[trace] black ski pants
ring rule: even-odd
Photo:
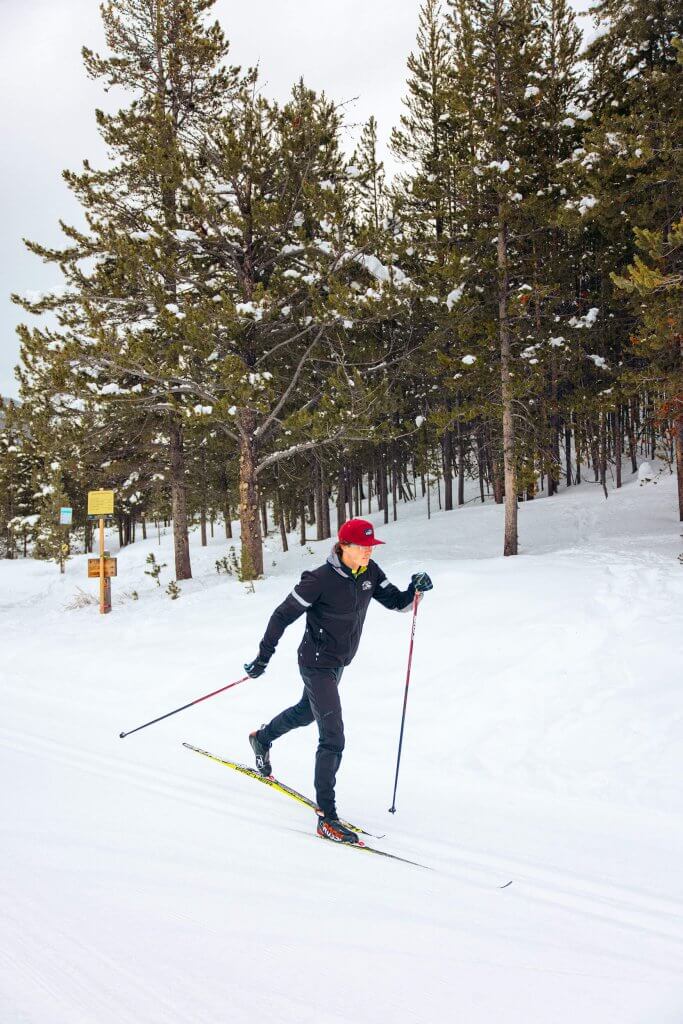
[[[316,754],[314,780],[317,804],[326,816],[336,817],[335,792],[335,781],[345,743],[341,706],[338,689],[344,667],[312,669],[299,666],[304,683],[304,692],[298,703],[282,712],[259,731],[259,740],[269,744],[293,729],[309,725],[315,720],[319,731],[319,741]]]

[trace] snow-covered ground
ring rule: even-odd
[[[304,623],[292,626],[265,675],[121,741],[118,734],[239,677],[244,661],[253,657],[268,616],[306,567],[324,560],[329,542],[282,554],[277,537],[269,539],[266,580],[252,593],[213,567],[230,544],[217,535],[206,550],[192,534],[193,579],[175,602],[164,593],[173,561],[169,535],[121,551],[111,616],[99,616],[96,606],[70,607],[79,589],[95,594],[81,555],[71,561],[63,578],[53,564],[0,561],[2,680],[0,839],[0,1021],[4,1024],[182,1024],[216,1021],[297,1024],[345,1022],[514,1024],[679,1024],[683,1018],[683,701],[683,567],[673,479],[666,474],[643,487],[635,480],[607,499],[591,483],[520,507],[521,557],[501,558],[502,508],[474,505],[427,519],[423,503],[400,508],[400,522],[377,530],[388,542],[378,558],[392,580],[404,586],[415,569],[428,568],[436,585],[420,608],[396,812],[389,815],[411,618],[372,607],[359,654],[342,681],[347,747],[339,777],[338,802],[343,815],[387,836],[375,845],[431,866],[431,872],[335,847],[313,837],[314,815],[290,800],[181,747],[183,739],[222,755],[249,761],[248,732],[300,696],[294,652]],[[275,770],[285,782],[310,793],[316,736],[314,727],[285,736],[273,749]],[[149,550],[168,565],[159,589],[143,571]]]

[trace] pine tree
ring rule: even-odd
[[[567,226],[567,209],[576,201],[572,157],[583,136],[584,99],[579,70],[580,35],[572,10],[564,0],[543,0],[538,9],[539,65],[536,80],[535,107],[529,133],[529,170],[520,207],[527,225],[525,251],[527,289],[517,295],[517,307],[528,330],[525,349],[530,388],[539,404],[535,424],[536,446],[540,451],[540,470],[546,477],[549,496],[556,493],[561,472],[560,456],[561,396],[570,394],[576,360],[576,333],[568,329],[569,315],[575,313],[576,283],[580,270],[580,241]]]
[[[665,398],[659,415],[671,422],[676,451],[679,517],[683,522],[683,226],[683,216],[671,226],[664,239],[660,231],[636,229],[636,236],[642,255],[636,255],[625,276],[613,275],[614,284],[634,296],[639,323],[639,331],[630,338],[639,355],[647,357],[647,375],[651,387],[654,374]]]
[[[356,224],[359,244],[363,245],[364,235],[369,233],[374,248],[382,231],[388,212],[388,197],[386,191],[386,177],[384,164],[379,155],[378,127],[375,119],[372,115],[363,127],[359,144],[346,169],[346,174],[351,180],[349,191],[352,215]]]
[[[399,226],[395,241],[402,262],[418,287],[411,308],[409,329],[416,351],[403,376],[397,414],[412,424],[417,413],[426,422],[417,435],[424,439],[429,435],[443,447],[446,483],[445,508],[452,509],[452,430],[459,393],[453,394],[453,369],[458,367],[457,317],[462,307],[452,310],[462,290],[463,267],[461,257],[469,258],[463,242],[462,226],[466,219],[458,172],[466,139],[457,122],[467,107],[457,75],[460,66],[453,59],[453,42],[446,17],[439,3],[427,2],[421,9],[415,50],[408,59],[406,111],[392,137],[392,148],[405,167],[393,187],[393,202]],[[427,465],[426,449],[421,462]]]
[[[392,148],[396,156],[411,169],[407,176],[398,176],[397,187],[402,207],[410,210],[409,216],[415,227],[420,223],[423,231],[433,233],[438,241],[442,237],[448,204],[447,141],[448,130],[451,57],[448,31],[439,0],[425,0],[420,10],[416,51],[409,56],[407,64],[409,73],[407,85],[408,94],[404,101],[406,112],[401,116],[400,125],[392,134]]]
[[[224,64],[228,48],[219,26],[204,23],[214,0],[153,0],[144,6],[133,0],[110,0],[101,8],[110,56],[102,57],[85,48],[82,52],[87,72],[110,88],[123,88],[131,99],[116,115],[97,112],[98,127],[112,158],[111,166],[98,172],[85,160],[81,173],[65,172],[65,180],[80,202],[87,220],[87,230],[61,225],[71,245],[62,250],[50,250],[35,243],[26,243],[43,260],[58,264],[66,277],[66,288],[38,301],[16,298],[30,313],[56,312],[59,328],[20,329],[24,365],[23,394],[56,392],[60,387],[87,399],[89,385],[99,386],[99,398],[127,396],[155,419],[165,438],[173,513],[176,577],[183,580],[191,575],[187,529],[183,420],[187,403],[184,390],[177,382],[188,360],[196,359],[196,336],[201,327],[201,309],[185,319],[178,304],[192,285],[183,280],[193,239],[184,194],[188,163],[200,137],[221,113],[235,82],[235,72]]]
[[[0,402],[0,556],[12,559],[16,556],[19,545],[23,544],[23,552],[26,556],[31,526],[30,516],[32,515],[31,484],[34,468],[34,458],[29,439],[23,428],[20,411],[15,402],[9,400]]]
[[[599,286],[611,319],[609,340],[613,362],[626,364],[628,382],[643,353],[631,347],[629,337],[633,329],[633,308],[613,291],[609,276],[634,259],[638,245],[638,229],[659,232],[664,245],[683,208],[683,118],[680,101],[683,81],[683,68],[680,58],[680,37],[683,30],[683,4],[678,0],[670,4],[652,6],[640,0],[629,0],[622,4],[605,0],[592,8],[595,18],[600,20],[601,33],[586,53],[591,71],[590,100],[593,117],[582,163],[592,208],[590,216],[598,234],[597,265]]]
[[[33,478],[32,485],[35,489],[33,496],[34,506],[38,518],[34,528],[34,542],[33,555],[40,559],[53,560],[62,566],[68,555],[68,550],[63,529],[60,525],[60,508],[68,504],[60,462],[46,457],[37,468]]]
[[[263,570],[259,480],[269,468],[300,453],[332,443],[370,428],[362,411],[370,389],[355,376],[355,364],[378,362],[382,346],[367,331],[363,335],[363,350],[353,348],[365,325],[376,323],[399,283],[375,255],[357,248],[347,199],[353,178],[348,175],[339,144],[340,119],[335,105],[298,82],[288,103],[280,109],[258,93],[256,75],[246,75],[230,113],[215,125],[203,155],[205,186],[193,209],[202,228],[200,256],[213,290],[209,361],[215,361],[217,379],[212,398],[211,419],[239,447],[239,498],[244,579],[260,576]],[[368,249],[369,235],[365,233],[363,250]]]

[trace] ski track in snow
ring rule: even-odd
[[[372,610],[359,656],[342,683],[348,738],[339,783],[341,813],[387,838],[370,843],[435,870],[339,850],[316,839],[311,811],[183,748],[181,739],[248,763],[247,730],[297,697],[300,687],[293,658],[302,623],[292,626],[265,677],[122,741],[117,734],[228,681],[254,651],[268,615],[304,567],[323,558],[327,543],[284,555],[269,541],[273,573],[251,596],[212,568],[227,542],[192,551],[196,577],[173,604],[142,576],[147,550],[171,562],[169,536],[121,551],[113,614],[101,619],[94,607],[65,611],[75,585],[88,589],[80,556],[59,580],[52,565],[0,562],[0,623],[4,656],[0,763],[6,780],[0,808],[0,1022],[10,1024],[150,1024],[266,1018],[274,1024],[348,1021],[424,1024],[440,1019],[513,1024],[679,1024],[683,1010],[683,890],[677,874],[683,849],[680,673],[683,584],[671,481],[663,477],[655,488],[630,484],[607,500],[587,485],[520,508],[523,555],[514,561],[499,558],[501,510],[493,506],[436,514],[426,530],[422,504],[400,509],[400,522],[377,531],[389,541],[380,562],[400,585],[421,565],[433,571],[435,589],[420,609],[396,817],[388,814],[407,648],[405,619]],[[276,775],[309,794],[315,738],[308,729],[284,738],[275,749]],[[116,602],[132,586],[140,590],[140,602]]]
[[[409,850],[394,851],[406,856],[432,856],[431,866],[447,877],[481,885],[485,888],[505,884],[502,876],[510,876],[517,890],[524,888],[525,895],[604,922],[651,932],[656,937],[671,940],[674,963],[680,963],[683,958],[683,900],[673,900],[645,892],[637,892],[597,879],[567,875],[542,865],[453,848],[452,844],[439,842],[438,838],[430,837],[422,850],[419,844]],[[176,772],[160,771],[140,766],[121,769],[120,759],[78,750],[52,740],[12,734],[1,728],[2,746],[32,758],[38,757],[83,772],[143,788],[150,793],[223,815],[226,809],[225,789],[227,780],[211,782],[211,787],[220,790],[214,796],[206,793],[207,786],[198,782],[192,785],[185,776]],[[242,796],[249,799],[240,813],[232,805],[230,814],[241,819],[244,826],[257,817],[255,802],[258,796],[247,789]],[[302,808],[302,816],[314,821],[311,814]],[[277,793],[278,804],[289,799]],[[382,845],[379,840],[374,840],[379,849]],[[497,881],[496,870],[502,879]]]

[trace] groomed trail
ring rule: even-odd
[[[291,627],[264,676],[122,740],[118,734],[242,676],[271,612],[306,567],[324,560],[329,541],[282,553],[277,539],[267,540],[267,577],[252,592],[214,569],[230,544],[217,534],[205,550],[192,533],[193,572],[176,600],[144,574],[147,553],[172,566],[171,536],[155,536],[120,552],[112,615],[99,617],[96,606],[72,607],[79,590],[95,592],[79,554],[61,579],[55,565],[0,561],[1,720],[0,725],[0,1022],[11,1024],[201,1024],[208,1020],[305,1024],[428,1024],[443,1019],[478,1024],[680,1024],[683,1012],[683,709],[680,668],[683,656],[683,531],[675,516],[675,480],[665,471],[643,487],[635,477],[607,499],[592,483],[520,507],[521,555],[501,558],[502,508],[477,503],[427,519],[423,502],[401,507],[396,525],[371,516],[386,544],[377,559],[393,581],[404,587],[415,569],[427,568],[436,584],[419,611],[396,815],[389,815],[410,625],[409,618],[372,607],[358,656],[342,680],[347,745],[339,776],[338,803],[342,815],[385,837],[372,845],[434,869],[342,851],[314,838],[315,817],[307,807],[182,747],[183,740],[223,757],[249,763],[248,732],[300,696],[295,654],[304,621]],[[312,728],[287,735],[273,749],[274,772],[287,784],[311,796],[315,732]]]

